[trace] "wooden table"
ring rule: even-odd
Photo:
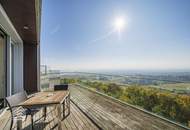
[[[58,128],[59,130],[63,129],[61,127],[61,105],[63,105],[63,118],[65,115],[65,104],[67,101],[68,115],[70,114],[70,95],[69,91],[65,91],[65,90],[63,91],[58,91],[44,92],[40,92],[36,93],[31,97],[25,101],[19,104],[18,106],[21,106],[25,108],[38,107],[45,107],[51,105],[56,105],[57,103],[57,107],[56,107],[58,115]],[[45,112],[46,114],[46,109]]]

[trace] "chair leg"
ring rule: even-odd
[[[12,116],[11,121],[10,130],[12,130],[13,124],[13,118]]]
[[[44,121],[46,120],[47,107],[44,107],[43,111]]]

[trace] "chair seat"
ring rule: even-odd
[[[29,109],[25,109],[25,113],[26,115],[30,115],[36,113],[42,109],[39,108],[33,108]]]
[[[39,110],[40,112],[40,108],[34,108],[28,109],[20,107],[18,108],[14,111],[14,115],[13,116],[14,118],[28,116],[26,115],[31,115],[32,113],[32,115],[38,112]]]

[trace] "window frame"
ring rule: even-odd
[[[5,80],[4,78],[5,82],[5,87],[4,85],[5,88],[4,93],[4,97],[0,99],[3,100],[4,100],[4,99],[7,95],[7,36],[5,32],[4,33],[3,29],[0,28],[0,35],[2,35],[4,39],[5,43],[5,49],[4,47],[5,51],[4,54],[5,52],[4,56],[5,55],[4,59],[5,57],[4,63],[5,61],[4,65],[5,69]],[[3,107],[7,106],[6,105],[5,100],[4,102],[4,106]],[[2,109],[4,108],[0,108],[0,110]]]

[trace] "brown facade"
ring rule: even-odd
[[[25,42],[24,47],[24,89],[29,93],[33,93],[37,91],[38,91],[37,82],[38,78],[37,80],[38,75],[37,70],[38,72],[37,67],[37,45],[31,44],[26,44]]]
[[[41,0],[0,0],[0,3],[4,9],[10,20],[21,38],[23,42],[23,60],[24,58],[23,65],[23,72],[24,78],[23,85],[24,83],[24,88],[27,92],[32,93],[37,91],[39,87],[39,67],[40,65],[38,61],[39,55],[38,50],[38,46],[40,42],[39,40],[40,38],[40,30],[41,4]]]

